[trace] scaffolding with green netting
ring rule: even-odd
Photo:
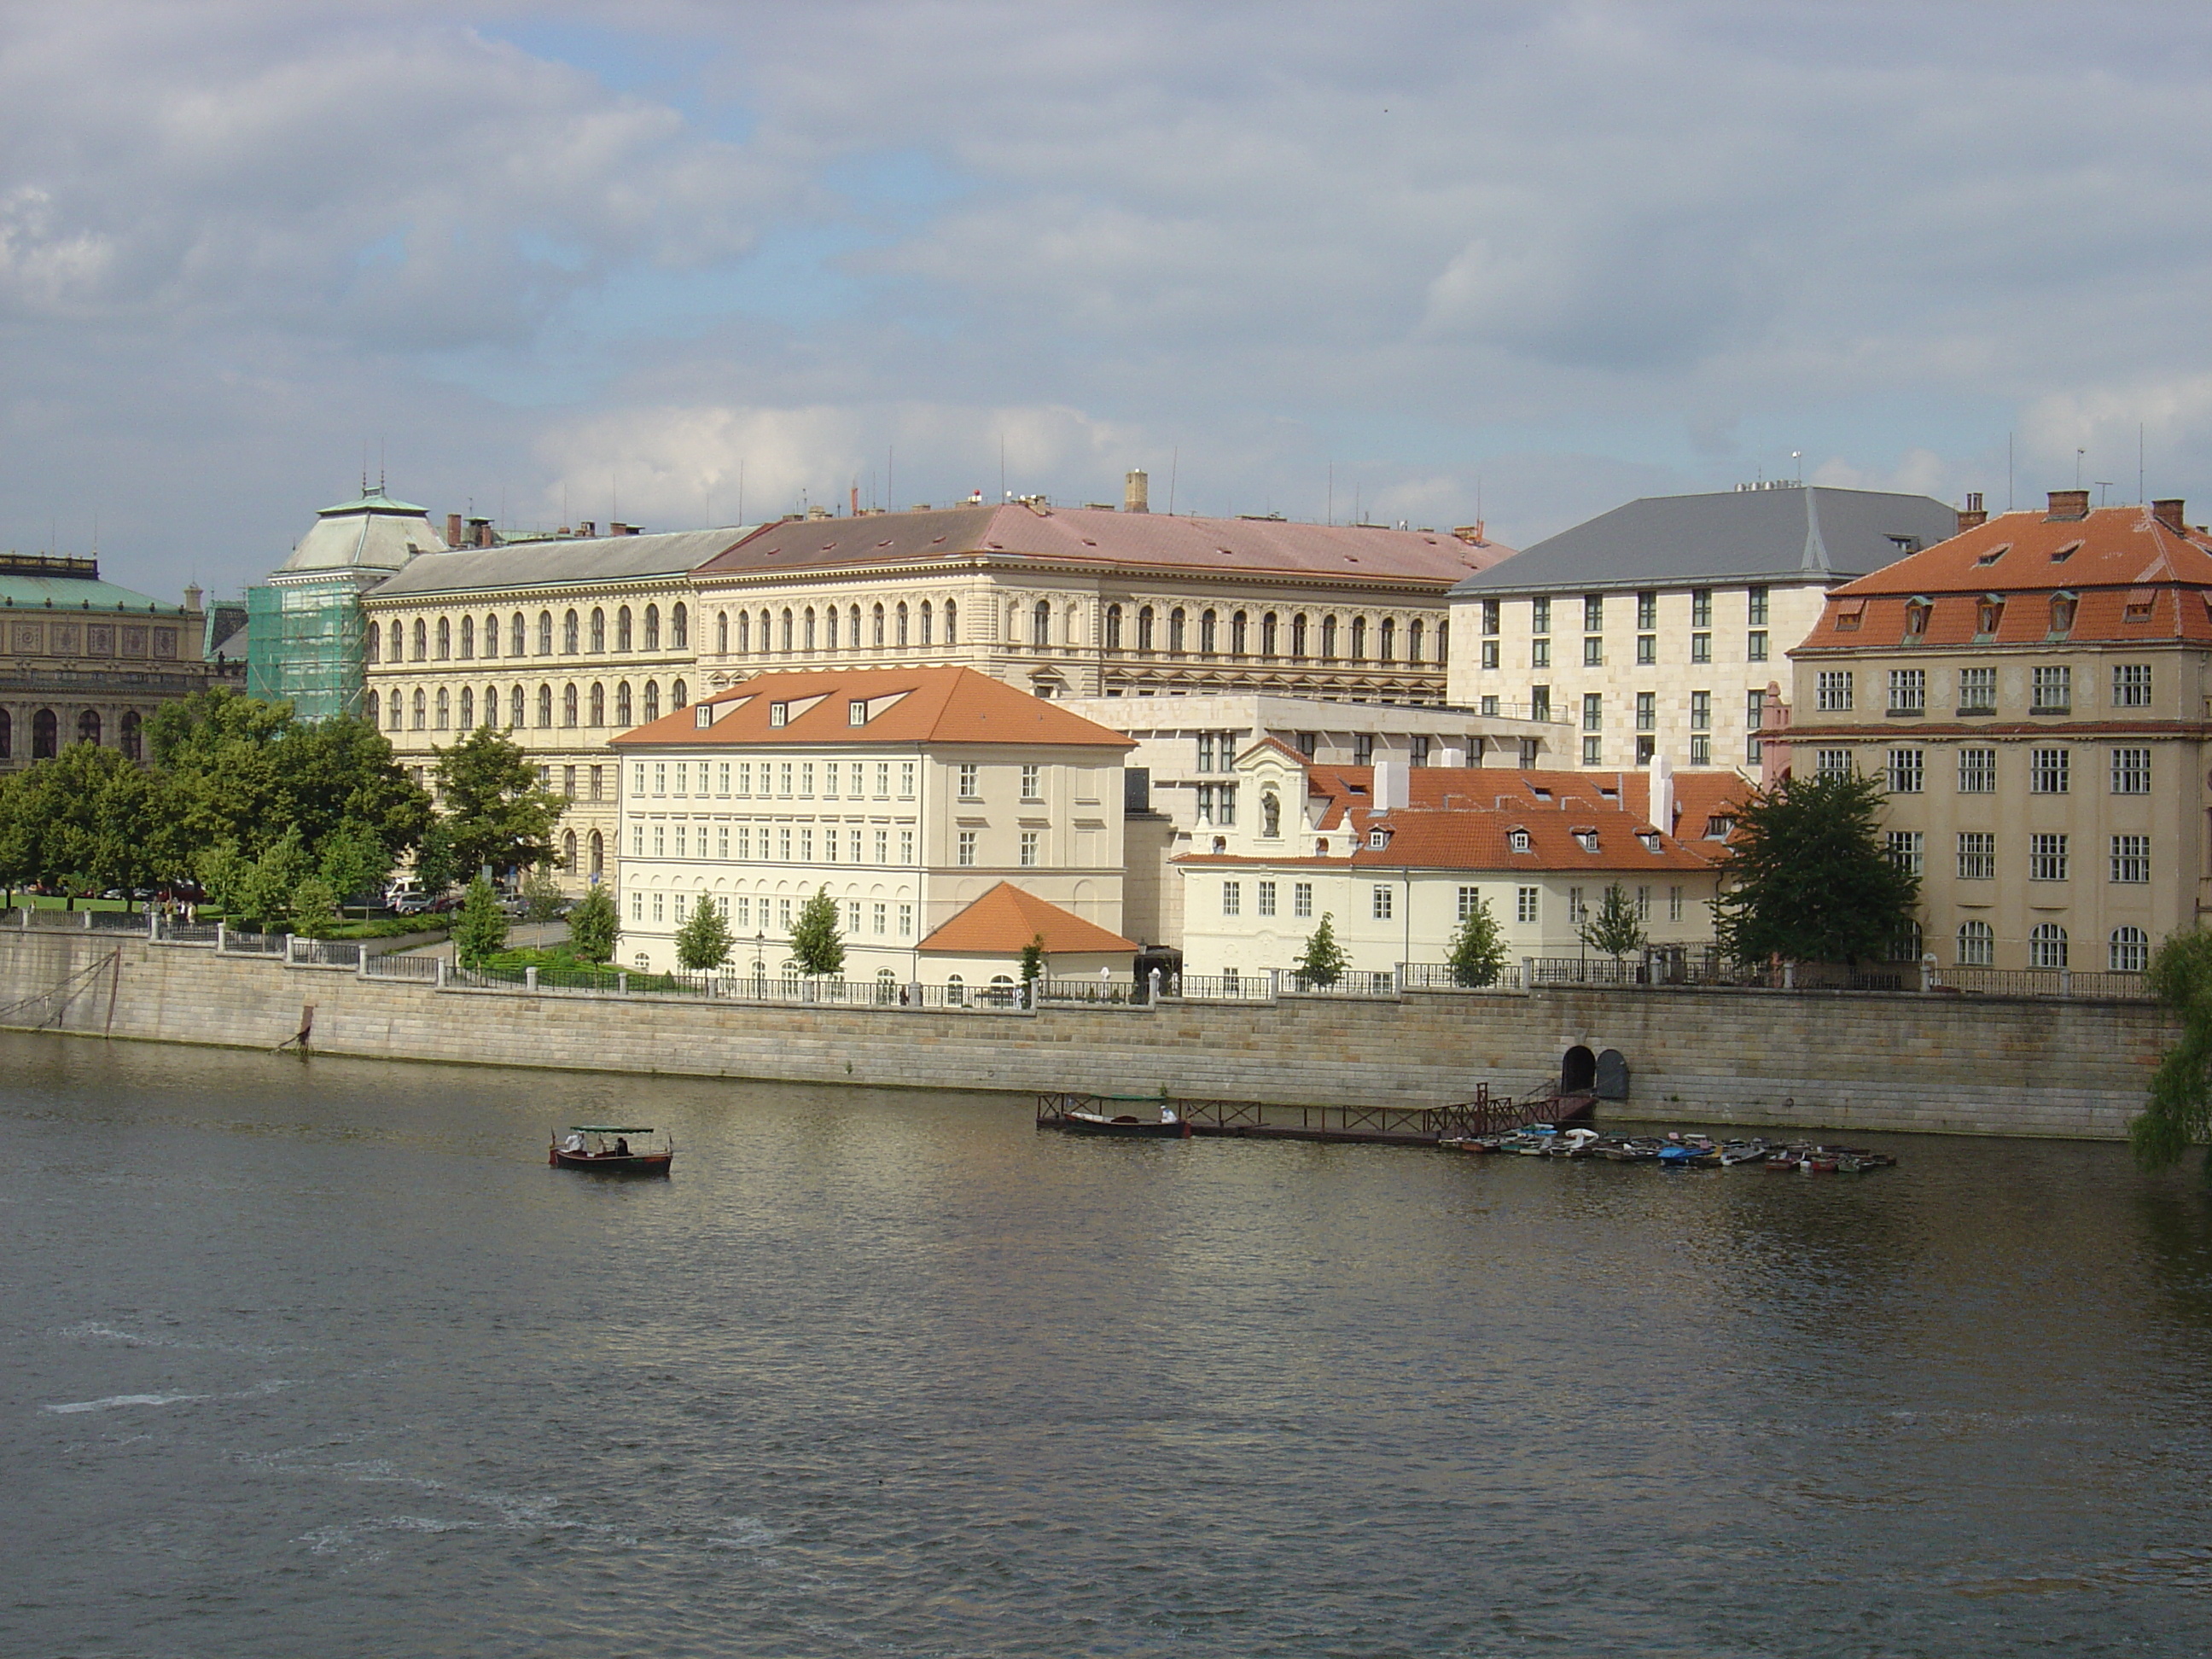
[[[249,587],[247,597],[249,694],[265,700],[290,702],[300,718],[313,720],[362,714],[365,692],[365,617],[359,597],[362,584],[356,574],[343,576]]]

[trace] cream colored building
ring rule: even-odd
[[[1462,533],[1291,523],[1275,519],[1207,519],[1031,503],[792,520],[766,526],[696,572],[702,669],[717,686],[769,669],[950,665],[969,666],[1046,698],[1237,692],[1415,704],[1444,701],[1448,656],[1447,594],[1455,582],[1510,555],[1473,530]]]
[[[611,874],[618,792],[610,742],[616,733],[686,708],[701,689],[691,570],[744,537],[742,527],[666,534],[550,538],[418,556],[365,595],[367,702],[403,762],[425,786],[434,784],[437,751],[487,724],[503,732],[531,754],[545,783],[570,802],[556,838],[564,883],[574,890]]]
[[[937,982],[925,969],[928,939],[1005,883],[1090,925],[1085,941],[1122,940],[1122,761],[1129,740],[971,669],[942,668],[765,673],[614,739],[623,769],[620,960],[663,971],[675,965],[674,938],[697,904],[716,903],[739,942],[730,970],[741,975],[783,973],[794,918],[808,897],[824,887],[841,907],[848,979]],[[963,963],[998,936],[986,930],[970,939],[948,935]]]
[[[2186,526],[2181,501],[2090,510],[2087,491],[2052,491],[2046,510],[1967,515],[1957,537],[1831,592],[1819,623],[1791,653],[1796,690],[1781,763],[1797,772],[1851,769],[1881,777],[1890,791],[1885,827],[1893,856],[1921,875],[1923,944],[1943,968],[2135,972],[2163,937],[2196,927],[2212,900],[2208,743],[2212,731],[2212,537]]]
[[[1662,755],[1680,769],[1730,768],[1756,776],[1764,705],[1788,679],[1783,653],[1814,625],[1829,589],[1951,535],[1954,509],[1925,496],[1780,484],[1727,492],[1638,500],[1533,546],[1502,567],[1472,574],[1453,588],[1449,702],[1485,714],[1570,722],[1577,742],[1559,762],[1595,769],[1641,766]]]

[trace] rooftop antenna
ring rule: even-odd
[[[1802,487],[1802,452],[1794,451],[1790,453],[1793,460],[1798,464],[1795,468],[1796,483]]]
[[[2107,491],[2112,486],[2112,481],[2094,481],[2100,492]],[[2099,503],[2100,507],[2106,505],[2106,497],[2104,494],[2100,493]]]
[[[2074,483],[2075,488],[2078,489],[2081,483],[2081,475],[2082,461],[2087,453],[2084,448],[2077,447]]]
[[[1174,516],[1176,486],[1179,472],[1179,446],[1176,446],[1171,452],[1171,468],[1169,512],[1170,516]]]

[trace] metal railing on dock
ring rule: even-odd
[[[1200,1137],[1297,1139],[1354,1144],[1436,1145],[1444,1140],[1505,1133],[1535,1122],[1586,1115],[1592,1104],[1588,1097],[1559,1097],[1549,1089],[1525,1097],[1494,1096],[1484,1083],[1471,1100],[1434,1107],[1300,1104],[1161,1095],[1113,1095],[1051,1091],[1036,1096],[1036,1121],[1046,1127],[1079,1113],[1111,1119],[1124,1115],[1146,1118],[1169,1109]]]

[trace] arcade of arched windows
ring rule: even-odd
[[[143,730],[149,710],[131,705],[53,702],[0,705],[0,763],[18,765],[57,757],[63,748],[84,742],[116,750],[132,761],[147,759]]]

